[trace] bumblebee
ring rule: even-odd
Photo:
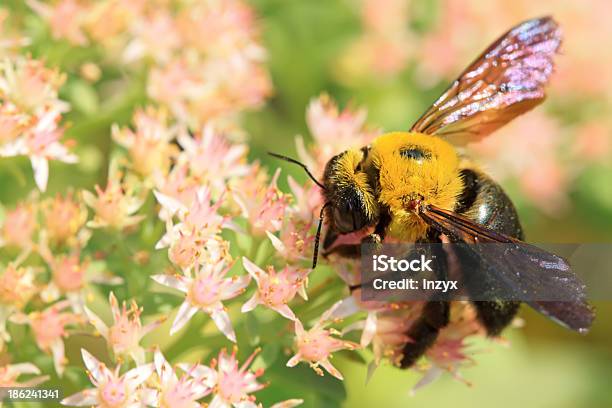
[[[323,242],[325,254],[333,252],[346,256],[359,256],[361,245],[333,245],[340,235],[362,231],[371,231],[361,242],[379,244],[389,237],[402,242],[501,243],[520,243],[512,253],[499,255],[504,260],[483,279],[495,279],[518,290],[528,290],[530,285],[548,285],[548,289],[561,293],[566,301],[528,301],[530,306],[562,325],[580,332],[586,332],[592,324],[594,313],[586,301],[584,288],[563,259],[538,248],[522,243],[524,235],[515,207],[503,189],[458,150],[461,145],[479,140],[523,113],[532,109],[545,99],[544,88],[553,70],[553,58],[561,42],[561,31],[551,16],[522,22],[504,34],[488,48],[468,67],[415,123],[408,132],[392,132],[379,136],[368,146],[339,153],[327,162],[321,184],[306,170],[322,189],[325,201],[320,218],[327,220],[329,228]],[[406,344],[401,362],[401,367],[409,367],[434,343],[439,330],[449,323],[450,302],[432,300],[425,305],[421,316],[406,333],[413,341]],[[519,308],[519,301],[472,301],[479,320],[490,336],[498,335],[513,319]],[[317,233],[313,266],[317,264],[321,221]]]

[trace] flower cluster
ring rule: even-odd
[[[31,162],[36,184],[41,191],[46,191],[49,173],[49,160],[57,160],[74,164],[78,159],[61,140],[64,130],[60,123],[62,116],[68,109],[68,105],[58,98],[58,90],[66,78],[56,70],[46,67],[43,62],[30,57],[14,56],[0,61],[0,157],[28,156]]]
[[[271,84],[264,64],[267,52],[260,44],[256,17],[250,8],[240,0],[216,1],[208,0],[199,2],[179,1],[147,2],[143,1],[123,2],[114,0],[94,1],[59,0],[49,4],[36,0],[28,0],[30,7],[48,22],[53,38],[65,40],[75,46],[89,46],[99,43],[110,56],[128,67],[137,67],[143,64],[152,64],[148,77],[147,92],[151,99],[167,107],[178,121],[196,128],[214,121],[231,126],[227,119],[243,110],[259,106],[271,92]]]

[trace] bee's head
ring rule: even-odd
[[[362,166],[367,150],[348,150],[337,155],[330,159],[326,165],[323,178],[325,187],[324,194],[328,203],[327,214],[332,228],[339,233],[344,234],[357,231],[369,225],[373,224],[378,215],[378,207],[369,178]]]
[[[317,262],[319,241],[323,218],[326,214],[332,229],[339,233],[344,234],[359,230],[374,223],[378,213],[377,203],[369,181],[369,177],[363,170],[362,166],[368,150],[364,148],[360,150],[348,150],[330,159],[326,166],[322,184],[313,176],[305,165],[294,159],[274,153],[269,153],[273,156],[292,163],[300,165],[308,175],[323,191],[326,201],[321,210],[315,241],[315,245],[313,257],[313,269]]]
[[[418,133],[396,132],[381,136],[374,141],[372,158],[373,164],[379,171],[379,180],[380,202],[389,207],[392,213],[408,215],[418,213],[421,207],[430,204],[447,209],[453,209],[457,198],[462,188],[462,182],[459,173],[459,159],[455,150],[449,143],[437,137]]]

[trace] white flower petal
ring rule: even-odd
[[[49,172],[48,160],[46,158],[38,156],[33,156],[30,158],[33,170],[35,182],[40,191],[45,192],[47,187],[48,178]]]
[[[177,276],[168,275],[164,274],[154,275],[150,277],[159,284],[173,288],[185,293],[189,291],[188,283],[185,278]]]
[[[331,363],[328,359],[327,359],[320,361],[320,365],[326,369],[331,375],[339,379],[339,380],[343,380],[343,376],[342,375]]]
[[[271,242],[276,251],[282,254],[284,254],[285,253],[287,249],[283,242],[275,235],[268,231],[266,231],[266,234]]]
[[[105,365],[98,360],[85,349],[82,348],[81,351],[83,361],[86,367],[90,374],[97,383],[102,382],[108,377],[112,375],[112,374]]]
[[[427,371],[424,375],[413,387],[410,391],[411,395],[413,395],[419,389],[431,383],[440,377],[445,370],[439,367],[434,365]]]
[[[271,408],[292,408],[300,405],[305,401],[301,399],[291,399],[289,400],[283,401],[275,404],[270,407]]]
[[[172,379],[174,384],[178,379],[172,367],[167,361],[159,349],[157,349],[154,354],[154,361],[155,369],[159,377],[162,384],[167,384]]]
[[[230,340],[235,343],[236,341],[235,333],[232,326],[228,313],[222,308],[217,309],[212,311],[211,317],[220,331]]]
[[[12,370],[21,374],[40,374],[41,371],[38,367],[31,363],[18,363],[20,364],[16,364],[10,365],[11,370]]]
[[[365,347],[370,344],[374,337],[376,333],[377,325],[377,317],[375,312],[370,312],[367,317],[365,323],[364,328],[360,342],[361,346]]]
[[[170,331],[170,335],[172,335],[182,328],[193,316],[198,310],[198,308],[192,306],[188,301],[184,301],[181,305],[173,323]]]
[[[150,363],[148,364],[142,365],[130,370],[126,374],[125,372],[124,378],[127,383],[129,389],[134,390],[141,384],[143,383],[150,377],[154,370],[154,365]]]
[[[186,206],[176,199],[172,197],[162,193],[154,189],[153,193],[160,205],[170,212],[173,216],[174,215],[180,212],[185,212],[188,210]]]
[[[100,334],[100,335],[106,339],[108,339],[108,328],[106,325],[96,314],[91,311],[88,307],[84,306],[84,310],[86,315],[89,320],[89,321],[96,329]]]
[[[301,356],[299,353],[295,355],[286,363],[287,368],[288,367],[293,367],[297,365],[301,360]]]
[[[66,360],[63,340],[60,338],[51,343],[51,348],[55,370],[59,377],[62,377],[64,371]]]
[[[258,284],[259,282],[259,277],[263,274],[265,274],[265,272],[255,264],[245,257],[243,257],[243,265],[246,270],[253,278]]]
[[[270,306],[270,310],[271,309],[277,312],[287,319],[295,321],[296,320],[296,316],[295,315],[289,307],[288,305],[284,304],[282,305],[274,306]]]
[[[241,308],[241,313],[246,313],[251,311],[256,308],[260,301],[258,293],[257,292],[246,302],[245,302]]]

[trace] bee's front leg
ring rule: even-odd
[[[375,227],[374,232],[368,235],[361,240],[361,244],[366,245],[370,244],[375,246],[374,250],[378,251],[382,248],[382,244],[385,238],[387,230],[392,220],[391,214],[388,208],[384,207],[385,208],[381,208],[378,222]]]

